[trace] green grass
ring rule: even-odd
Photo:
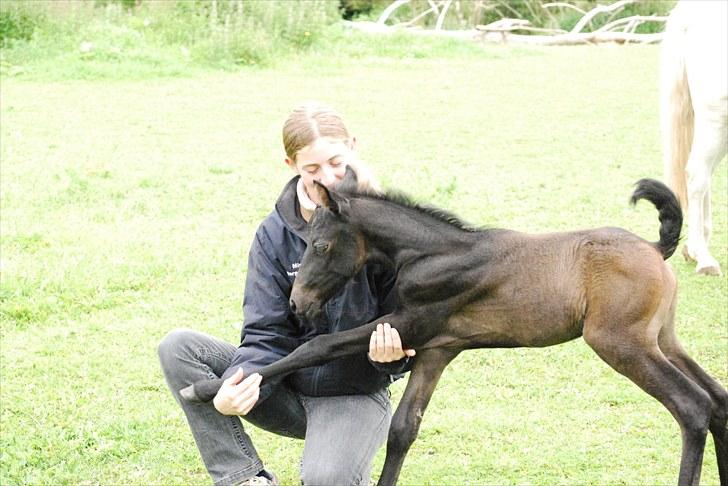
[[[482,46],[453,39],[421,38],[402,32],[380,37],[375,37],[337,24],[324,27],[312,34],[311,45],[303,46],[301,51],[293,51],[289,46],[267,46],[260,49],[255,56],[236,58],[235,52],[228,52],[214,44],[214,40],[198,41],[201,45],[189,49],[183,43],[173,44],[144,31],[153,27],[145,27],[137,22],[130,26],[117,26],[100,25],[95,29],[87,25],[71,36],[63,37],[61,43],[55,36],[40,36],[31,42],[18,41],[0,53],[0,74],[7,78],[15,78],[28,81],[103,80],[124,80],[143,81],[150,78],[184,78],[205,73],[213,69],[236,72],[245,67],[261,67],[269,69],[287,69],[291,64],[295,65],[302,50],[311,63],[327,65],[334,64],[338,69],[338,59],[362,60],[371,63],[379,59],[394,60],[438,59],[443,57],[464,59],[479,58],[484,54]],[[89,41],[93,47],[90,52],[82,52],[81,45]],[[252,39],[253,43],[265,43],[265,39]]]
[[[314,53],[270,67],[223,72],[200,69],[166,78],[162,70],[130,77],[135,61],[120,62],[121,79],[114,79],[112,62],[100,62],[89,80],[71,80],[59,70],[27,69],[32,75],[4,76],[0,95],[1,233],[2,431],[0,435],[0,484],[205,484],[209,482],[182,414],[166,389],[156,356],[156,345],[169,330],[186,326],[235,342],[239,337],[241,296],[247,249],[259,221],[268,213],[290,173],[284,165],[279,128],[291,108],[303,100],[319,99],[341,110],[358,138],[360,153],[385,183],[451,210],[472,223],[535,232],[615,225],[656,240],[658,225],[656,210],[644,202],[634,210],[626,203],[637,178],[661,176],[657,105],[657,46],[539,49],[462,47],[452,55],[437,40],[425,45],[400,39],[401,48],[391,53],[380,39],[362,56]],[[681,441],[677,424],[663,407],[608,367],[580,340],[547,349],[481,350],[464,353],[445,371],[402,472],[401,484],[675,484]],[[715,377],[727,386],[728,287],[725,279],[703,278],[677,256],[671,260],[679,279],[678,331],[688,351]],[[248,427],[262,457],[286,484],[296,484],[301,443]],[[714,175],[714,236],[711,245],[724,270],[728,270],[728,174],[725,162]],[[711,439],[707,441],[702,484],[719,484]],[[403,380],[392,386],[395,401],[402,394]],[[377,476],[384,458],[381,450],[373,470]]]
[[[276,0],[254,1],[222,0],[149,0],[141,2],[136,9],[123,8],[121,2],[77,0],[4,0],[0,5],[0,74],[34,79],[145,79],[150,76],[176,77],[211,68],[236,71],[241,66],[267,66],[306,51],[340,18],[337,3],[330,0]]]

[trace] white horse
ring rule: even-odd
[[[660,81],[661,101],[661,122],[664,156],[665,180],[676,193],[687,216],[688,238],[682,253],[687,259],[697,261],[696,272],[709,275],[721,275],[719,263],[708,251],[708,242],[712,227],[710,201],[711,177],[716,167],[728,151],[728,0],[680,0],[667,21],[662,48]]]

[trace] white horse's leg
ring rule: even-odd
[[[697,261],[696,272],[709,275],[721,275],[720,267],[717,261],[709,252],[707,244],[710,234],[711,226],[710,203],[710,193],[711,177],[716,167],[725,154],[726,150],[726,125],[720,114],[713,116],[707,112],[696,112],[695,123],[695,133],[691,153],[686,167],[687,177],[688,203],[688,231],[687,252],[689,256]]]
[[[711,210],[712,176],[708,182],[707,190],[703,202],[703,233],[706,246],[709,247],[710,245],[710,238],[712,231],[712,214]]]
[[[697,261],[696,271],[703,274],[720,275],[719,263],[709,254],[708,245],[712,225],[710,195],[711,177],[716,167],[728,150],[728,43],[726,37],[728,18],[728,2],[722,1],[697,2],[693,1],[682,1],[675,10],[682,15],[687,30],[684,40],[685,56],[685,65],[694,114],[694,137],[686,168],[688,204],[688,237],[686,253]]]

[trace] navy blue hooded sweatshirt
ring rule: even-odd
[[[347,330],[369,322],[392,311],[395,305],[394,274],[380,264],[368,264],[346,284],[344,288],[324,306],[325,319],[316,325],[297,318],[289,309],[289,299],[293,283],[306,246],[307,224],[301,215],[296,190],[297,176],[287,183],[276,203],[275,208],[258,228],[250,250],[243,306],[244,322],[240,344],[224,377],[230,376],[241,365],[245,376],[286,356],[301,344],[320,334]],[[311,396],[327,396],[372,393],[385,387],[411,366],[408,358],[392,363],[373,363],[365,353],[358,355],[338,359],[323,365],[302,369],[286,377],[286,383],[298,392]],[[261,390],[261,401],[269,394]],[[271,384],[281,381],[274,379]]]

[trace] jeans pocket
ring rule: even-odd
[[[386,412],[391,411],[391,404],[389,390],[386,388],[379,391],[373,393],[368,396],[373,400]]]

